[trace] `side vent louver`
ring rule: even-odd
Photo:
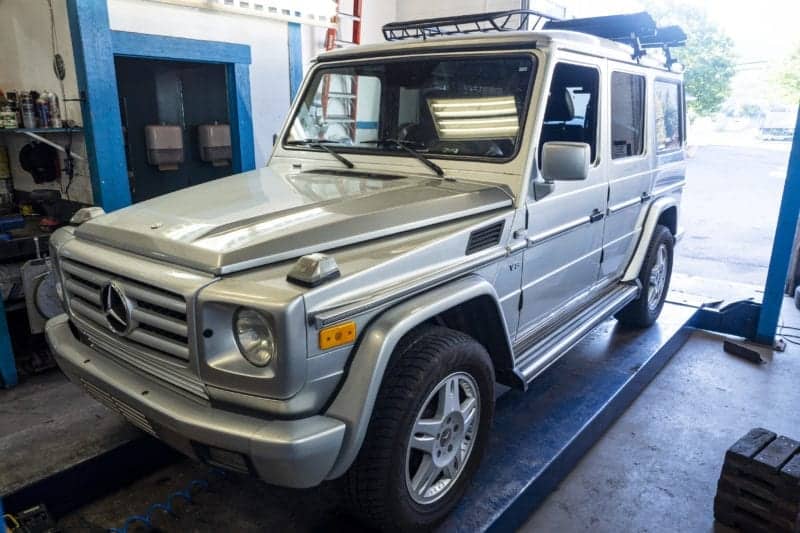
[[[500,221],[489,226],[473,231],[470,235],[466,250],[467,255],[489,248],[498,244],[500,241],[504,225],[504,221]]]

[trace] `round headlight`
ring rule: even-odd
[[[236,313],[234,323],[234,330],[238,346],[242,354],[251,364],[261,367],[267,366],[276,354],[276,343],[272,328],[266,318],[260,313],[251,309],[239,309]]]

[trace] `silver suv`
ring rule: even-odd
[[[664,45],[639,34],[633,47],[606,39],[601,31],[550,20],[543,29],[445,37],[443,19],[387,25],[388,44],[336,50],[319,56],[309,71],[267,167],[193,187],[104,215],[96,208],[78,213],[75,225],[58,231],[50,242],[67,313],[48,322],[46,335],[63,371],[86,391],[144,430],[196,459],[290,487],[310,487],[342,477],[356,512],[375,526],[404,529],[431,526],[443,518],[464,493],[486,447],[493,418],[495,383],[523,389],[600,322],[613,316],[632,327],[649,327],[659,316],[669,284],[684,178],[685,109],[681,75],[644,55],[645,49]]]

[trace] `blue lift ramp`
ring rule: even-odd
[[[494,425],[487,454],[470,489],[456,510],[440,528],[444,531],[511,531],[520,526],[569,473],[582,457],[625,410],[687,340],[692,330],[685,326],[696,311],[693,307],[667,303],[657,323],[647,330],[626,330],[614,320],[608,320],[595,329],[567,354],[533,382],[527,392],[510,391],[498,398]]]

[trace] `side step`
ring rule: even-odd
[[[614,288],[599,299],[586,307],[521,353],[515,354],[517,370],[528,384],[577,343],[588,333],[598,325],[638,297],[640,290],[638,285],[624,284]],[[523,346],[527,344],[524,340],[518,344]]]

